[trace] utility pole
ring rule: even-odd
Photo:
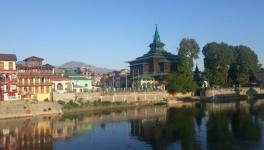
[[[139,89],[139,67],[137,70],[137,89]]]
[[[132,76],[133,80],[132,85],[133,91],[134,89],[134,72],[135,70],[133,68],[132,72]]]
[[[112,81],[112,86],[114,92],[114,76],[113,74]]]
[[[126,85],[125,89],[127,92],[127,72],[125,73],[126,81]]]

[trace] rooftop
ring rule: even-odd
[[[17,61],[17,58],[15,54],[0,54],[0,61]]]
[[[45,59],[38,57],[34,56],[30,56],[32,57],[29,57],[23,60],[26,61],[43,61]]]
[[[71,80],[67,77],[57,76],[53,76],[49,78],[53,81],[67,81]]]
[[[70,76],[69,78],[72,80],[91,80],[83,76]]]

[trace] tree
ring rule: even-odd
[[[4,80],[4,77],[1,73],[0,76],[0,81]]]
[[[185,38],[183,39],[182,39],[180,43],[180,47],[178,53],[179,58],[184,57],[188,58],[190,59],[192,63],[192,68],[193,66],[193,59],[198,59],[199,57],[200,48],[196,41],[197,40]]]
[[[234,46],[233,49],[234,57],[235,57],[234,61],[231,65],[229,71],[229,75],[233,82],[233,83],[238,84],[244,84],[248,83],[249,80],[257,70],[259,67],[258,62],[258,58],[254,51],[250,49],[250,48],[246,46],[241,45],[239,46]]]
[[[232,48],[228,45],[224,43],[220,43],[212,42],[213,43],[209,43],[204,46],[202,52],[204,56],[204,59],[205,75],[209,80],[212,84],[219,85],[224,85],[226,82],[228,78],[228,71],[231,63],[233,62],[234,58],[233,52]]]
[[[196,87],[195,83],[193,81],[193,59],[199,58],[198,57],[198,55],[200,50],[199,46],[194,39],[188,39],[184,38],[180,43],[180,47],[178,53],[178,60],[179,62],[177,66],[177,70],[176,73],[173,73],[168,76],[168,80],[167,91],[170,93],[180,92],[185,93],[193,91]]]
[[[196,87],[196,86],[192,79],[190,80],[191,79],[186,79],[186,74],[181,73],[177,72],[175,73],[173,73],[169,74],[168,79],[167,78],[168,83],[167,88],[166,88],[169,93],[173,93],[177,92],[186,93],[193,91]]]

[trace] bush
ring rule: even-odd
[[[117,101],[112,104],[119,105],[126,104],[126,102],[118,101]]]
[[[260,84],[260,88],[263,89],[264,89],[264,82],[261,82]]]
[[[70,101],[62,106],[64,107],[62,108],[66,109],[79,108],[77,107],[81,106],[76,103],[72,101]]]
[[[65,105],[65,102],[61,100],[57,101],[57,103],[61,105]]]
[[[44,102],[49,102],[49,100],[50,99],[46,98],[45,97]]]

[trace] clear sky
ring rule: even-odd
[[[185,37],[190,38],[195,38],[199,44],[201,48],[207,43],[212,41],[248,45],[259,55],[260,63],[264,63],[264,0],[81,0],[0,0],[0,53],[16,53],[19,60],[34,55],[44,58],[45,62],[55,65],[60,65],[65,62],[73,60],[82,61],[92,65],[114,69],[120,69],[128,66],[125,61],[131,60],[146,53],[149,49],[148,45],[152,42],[155,26],[157,23],[162,41],[166,44],[165,49],[170,52],[176,53],[180,40]],[[200,67],[203,63],[202,58],[197,61]]]

